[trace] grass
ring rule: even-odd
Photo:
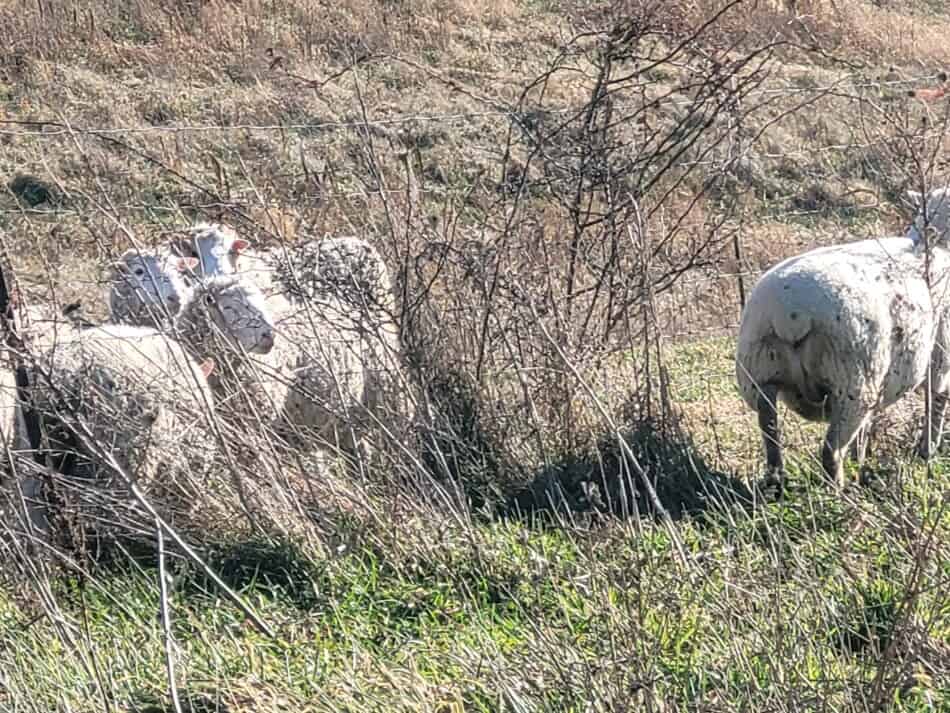
[[[781,708],[863,710],[882,672],[890,711],[944,710],[950,703],[950,612],[942,584],[950,574],[941,547],[950,531],[950,515],[940,500],[949,475],[942,460],[930,481],[921,466],[901,465],[900,488],[856,489],[840,498],[805,465],[792,472],[793,486],[786,500],[749,506],[726,503],[680,519],[674,527],[686,560],[682,560],[664,524],[648,519],[561,522],[554,528],[505,519],[456,524],[430,513],[382,527],[393,533],[364,530],[353,544],[325,558],[287,542],[224,543],[209,552],[208,561],[278,632],[277,641],[260,636],[204,576],[182,561],[173,566],[172,606],[179,681],[194,710],[590,710],[613,710],[624,701],[676,711],[700,704],[716,710]],[[120,561],[95,576],[95,587],[70,577],[57,579],[54,594],[69,637],[16,588],[0,595],[0,648],[4,674],[1,700],[47,710],[102,710],[104,696],[118,710],[168,710],[154,558]],[[699,356],[724,355],[723,340],[669,351],[679,375],[693,373]],[[739,409],[725,375],[709,375],[718,405]],[[932,533],[937,550],[921,549]]]
[[[193,564],[170,554],[172,635],[176,678],[184,711],[879,711],[950,711],[949,459],[938,458],[929,470],[910,456],[913,401],[882,424],[870,464],[873,484],[838,494],[822,479],[816,458],[823,428],[783,415],[791,484],[783,500],[766,500],[754,489],[763,456],[754,418],[735,393],[732,356],[739,295],[732,272],[763,270],[783,256],[851,236],[899,232],[908,218],[898,200],[910,171],[889,128],[857,116],[869,97],[910,127],[929,113],[899,88],[861,88],[863,80],[935,74],[946,62],[950,17],[938,3],[798,2],[798,21],[774,1],[726,16],[701,53],[650,67],[643,86],[622,84],[616,111],[640,97],[688,97],[690,68],[738,38],[796,40],[776,51],[769,83],[790,91],[750,110],[741,128],[749,165],[692,204],[706,171],[677,174],[665,203],[649,216],[648,240],[676,237],[658,246],[623,233],[624,262],[613,290],[624,297],[646,255],[656,272],[678,269],[679,251],[711,239],[712,246],[657,303],[664,348],[648,375],[635,327],[618,337],[603,360],[585,351],[598,323],[580,338],[561,309],[572,225],[558,188],[569,184],[586,135],[575,122],[534,158],[522,133],[504,152],[512,125],[497,109],[513,106],[547,132],[588,97],[601,35],[585,33],[638,4],[525,0],[485,4],[464,0],[320,3],[120,3],[98,0],[87,7],[0,1],[0,34],[13,39],[0,62],[0,120],[53,122],[42,136],[30,123],[2,124],[0,136],[0,234],[22,288],[33,298],[83,299],[87,315],[102,316],[100,265],[136,240],[154,244],[164,231],[196,217],[227,219],[266,246],[325,233],[362,235],[377,245],[411,291],[432,280],[419,373],[450,425],[429,440],[457,458],[441,476],[407,488],[399,470],[320,480],[301,538],[243,534],[200,542],[204,558],[278,634],[268,639]],[[30,577],[5,538],[0,589],[0,710],[171,712],[156,560],[153,549],[95,564],[82,578],[68,567]],[[535,327],[546,323],[626,437],[674,521],[654,512],[641,481],[624,481],[618,441],[585,391],[562,389],[570,374]],[[656,3],[657,31],[639,49],[659,55],[722,2]],[[617,121],[616,167],[637,159],[637,147],[674,123],[682,106],[664,99],[634,127]],[[676,430],[626,412],[648,383],[659,394],[658,363],[664,366]],[[484,297],[493,274],[552,298],[550,314],[531,315],[520,292],[500,309]],[[501,173],[502,157],[526,171],[525,202],[514,205]],[[597,504],[632,484],[627,517]],[[597,265],[607,240],[588,232],[579,251]],[[594,270],[578,278],[577,312],[593,289]],[[557,486],[570,497],[569,507],[544,507]],[[559,62],[558,69],[517,103],[523,89]],[[712,166],[725,158],[726,143],[702,157]],[[586,490],[601,474],[609,481],[601,494]],[[828,52],[801,52],[814,36]],[[742,260],[731,254],[733,234],[741,238]],[[181,129],[239,124],[232,131]],[[499,253],[510,271],[491,272]],[[682,160],[698,160],[701,141]]]

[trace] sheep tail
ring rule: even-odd
[[[770,341],[769,346],[783,366],[784,375],[790,384],[794,384],[807,401],[819,405],[824,398],[821,388],[810,374],[821,360],[821,355],[826,346],[814,328],[816,323],[808,312],[797,312],[789,310],[775,317],[772,321],[774,336]]]

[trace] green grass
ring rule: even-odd
[[[349,549],[324,559],[293,545],[255,541],[220,546],[207,554],[210,563],[278,633],[276,641],[265,638],[191,565],[177,563],[171,598],[179,684],[197,710],[214,710],[216,699],[230,710],[559,710],[614,710],[624,702],[687,711],[705,701],[714,710],[863,710],[883,669],[883,702],[896,711],[946,710],[950,705],[950,603],[945,593],[950,571],[946,550],[950,521],[942,491],[947,487],[947,464],[939,461],[930,480],[922,466],[901,465],[900,487],[854,488],[841,497],[805,466],[792,472],[792,486],[784,500],[748,506],[725,504],[679,520],[671,532],[660,521],[629,519],[540,525],[500,519],[461,523],[436,516],[365,527]],[[54,579],[54,594],[71,634],[66,640],[26,588],[0,594],[0,658],[4,704],[28,701],[41,710],[102,710],[104,695],[118,710],[169,710],[155,565],[146,558],[102,570],[84,588],[70,578]],[[671,362],[690,374],[698,363],[712,364],[722,340],[671,351]],[[726,373],[713,384],[713,394],[729,395]]]
[[[905,429],[891,430],[874,446],[873,485],[838,493],[826,483],[815,460],[823,428],[783,414],[790,486],[781,501],[751,499],[763,458],[754,416],[739,399],[734,382],[734,336],[671,343],[662,351],[670,398],[682,429],[672,438],[652,422],[619,423],[674,521],[670,525],[645,505],[640,485],[631,516],[606,515],[578,497],[568,512],[529,512],[517,517],[491,501],[535,474],[568,481],[603,468],[615,477],[622,459],[613,438],[581,389],[575,390],[581,448],[560,446],[567,441],[553,379],[569,377],[528,323],[509,333],[488,323],[510,317],[482,301],[484,285],[460,267],[444,272],[425,314],[440,330],[438,351],[458,351],[463,378],[475,357],[471,333],[488,325],[490,351],[481,382],[443,400],[460,411],[453,426],[468,450],[457,448],[464,495],[482,500],[467,510],[434,495],[434,486],[409,495],[395,481],[334,483],[313,524],[314,547],[292,540],[247,539],[203,545],[206,560],[277,634],[271,640],[256,629],[201,571],[178,556],[169,557],[175,674],[185,711],[950,711],[950,459],[938,459],[929,470],[909,456]],[[162,3],[162,7],[97,0],[88,18],[54,3],[0,3],[0,26],[15,40],[9,58],[0,57],[0,119],[62,119],[82,128],[359,122],[364,106],[372,122],[418,114],[443,118],[382,123],[372,138],[376,156],[357,128],[151,132],[112,135],[250,213],[267,205],[299,236],[325,233],[367,236],[422,288],[433,268],[424,248],[483,246],[512,258],[511,281],[525,288],[513,303],[513,321],[533,297],[553,289],[549,325],[558,336],[571,192],[560,195],[590,128],[567,124],[531,163],[525,201],[513,206],[499,183],[502,156],[522,165],[531,140],[496,111],[516,107],[523,88],[541,77],[522,109],[548,132],[567,117],[546,112],[588,100],[609,3],[498,2],[493,19],[470,0],[383,3]],[[885,233],[900,225],[900,138],[870,114],[861,125],[847,82],[802,110],[785,114],[806,90],[830,86],[846,70],[830,54],[808,58],[795,50],[770,67],[769,88],[790,86],[789,94],[748,113],[738,145],[752,167],[699,202],[691,215],[680,213],[707,169],[688,174],[668,206],[650,206],[647,236],[656,250],[651,270],[676,268],[678,252],[712,240],[699,258],[733,270],[717,251],[736,228],[749,270],[843,234]],[[0,545],[0,711],[170,711],[157,567],[153,552],[94,565],[88,579],[60,571],[30,578]],[[0,226],[8,258],[28,285],[102,310],[99,267],[127,246],[110,213],[91,209],[90,197],[117,204],[117,216],[145,243],[186,219],[216,217],[215,200],[155,163],[92,136],[2,136],[3,185],[18,172],[57,180],[69,193],[63,203],[22,214],[14,195],[0,192]],[[662,64],[643,58],[616,59],[613,150],[620,169],[677,117],[674,101],[683,101],[689,73],[746,31],[750,16],[740,10],[711,47]],[[880,32],[893,26],[894,3],[802,3],[803,30],[833,30],[857,15],[870,25],[848,31],[840,48],[883,65],[855,74],[855,82],[885,75],[884,65],[901,58],[894,72],[918,75],[942,64],[946,23]],[[610,415],[620,420],[644,359],[636,349],[589,378]],[[730,294],[706,295],[701,281],[678,286],[703,319],[728,319]],[[675,2],[632,52],[665,53],[667,32],[684,31]],[[641,92],[684,91],[641,116],[642,126],[623,119]],[[908,126],[924,119],[903,88],[884,91],[876,102],[906,113]],[[777,14],[757,29],[769,38],[800,23]],[[354,196],[380,177],[391,191],[385,207],[377,195]],[[587,237],[593,266],[601,247],[599,220]],[[624,269],[635,287],[641,253],[636,245]],[[905,52],[907,38],[921,37],[920,55]],[[738,213],[712,228],[739,195]],[[538,418],[540,449],[525,434]],[[713,151],[702,159],[712,167],[726,155]],[[947,14],[931,0],[914,7]],[[577,282],[579,306],[591,285]],[[459,439],[436,439],[446,453]],[[285,63],[270,68],[271,48]],[[404,184],[411,164],[418,185]]]
[[[380,710],[432,709],[441,699],[463,701],[463,710],[527,709],[583,710],[592,699],[605,709],[629,686],[646,686],[640,694],[685,710],[691,701],[715,699],[728,706],[769,706],[796,690],[806,708],[809,688],[846,710],[856,706],[894,632],[912,561],[900,540],[883,531],[867,532],[844,548],[854,523],[877,506],[863,497],[853,509],[820,492],[808,509],[804,499],[766,507],[753,514],[731,513],[735,521],[682,522],[677,528],[689,562],[680,564],[662,527],[617,522],[590,533],[562,530],[540,532],[509,524],[482,525],[465,534],[472,544],[450,546],[433,557],[398,557],[363,549],[328,562],[290,561],[281,548],[243,547],[241,577],[232,572],[231,581],[280,635],[274,642],[254,632],[231,606],[181,571],[173,598],[176,639],[180,646],[179,673],[191,694],[213,697],[241,682],[323,710],[358,710],[379,695]],[[91,641],[107,694],[119,707],[164,700],[165,681],[154,568],[101,576],[99,590],[61,592],[64,617],[82,622],[80,640]],[[95,710],[100,693],[96,679],[44,618],[23,627],[28,612],[8,597],[0,601],[4,666],[7,701],[28,700],[43,709]],[[927,644],[947,648],[950,613],[939,592],[930,591],[917,602],[914,619],[932,617]],[[928,694],[946,706],[950,701],[934,684],[912,683],[894,710],[925,710]],[[275,572],[260,571],[276,561],[285,562]],[[247,578],[256,551],[256,576]]]

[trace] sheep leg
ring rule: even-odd
[[[19,482],[20,499],[25,505],[27,515],[34,532],[44,535],[48,535],[50,531],[47,509],[43,502],[42,483],[39,478],[32,476],[25,476]]]
[[[822,450],[822,464],[825,471],[841,488],[845,487],[846,481],[843,463],[845,453],[852,441],[865,424],[869,421],[870,413],[851,405],[847,408],[841,408],[836,405],[832,407],[831,421]]]
[[[950,383],[950,360],[947,355],[950,350],[950,326],[947,322],[947,314],[943,314],[939,321],[929,369],[929,380],[927,384],[925,418],[916,452],[922,459],[929,460],[937,451],[941,442],[944,418],[948,399]]]
[[[768,475],[777,477],[781,482],[783,474],[783,462],[781,449],[780,430],[777,411],[778,386],[773,384],[767,384],[762,387],[759,395],[757,405],[759,427],[761,431],[765,450]]]
[[[929,460],[936,452],[940,445],[946,409],[950,393],[932,393],[929,397],[929,410],[922,429],[921,439],[918,445],[918,455],[925,460]]]

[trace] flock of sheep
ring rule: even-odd
[[[100,325],[67,318],[42,305],[20,310],[29,323],[20,330],[30,348],[18,356],[28,378],[18,386],[10,365],[0,371],[0,432],[10,453],[36,453],[37,429],[42,437],[42,464],[13,467],[24,513],[36,529],[50,531],[43,470],[52,468],[80,482],[116,480],[146,484],[160,494],[213,469],[222,435],[234,423],[245,427],[227,432],[249,440],[255,433],[304,451],[372,456],[368,428],[397,429],[413,420],[413,400],[401,362],[392,288],[385,262],[367,242],[355,238],[325,239],[267,251],[254,251],[226,225],[198,224],[156,248],[129,250],[113,263],[107,290],[110,320]],[[844,485],[843,457],[850,445],[860,461],[864,456],[867,429],[874,416],[913,389],[928,385],[928,409],[918,451],[927,459],[939,443],[950,386],[950,293],[950,250],[945,239],[950,222],[950,189],[938,189],[925,196],[911,194],[920,211],[907,236],[867,240],[814,250],[776,264],[755,286],[743,311],[736,356],[736,375],[744,401],[758,413],[769,471],[781,481],[783,466],[776,406],[779,400],[805,419],[830,422],[821,455],[825,471]],[[30,428],[29,414],[37,414],[40,429]]]
[[[821,453],[822,468],[843,487],[846,483],[843,461],[848,448],[859,462],[864,460],[868,428],[876,415],[919,386],[927,389],[927,407],[917,453],[927,460],[939,446],[950,387],[950,290],[950,188],[932,189],[925,197],[913,191],[908,194],[919,210],[907,236],[865,240],[813,250],[775,265],[756,284],[743,310],[736,356],[736,376],[743,399],[758,415],[769,474],[781,483],[784,473],[776,405],[779,400],[804,419],[830,423]]]
[[[101,325],[65,318],[40,305],[23,310],[31,323],[19,331],[28,337],[29,353],[21,355],[29,376],[29,400],[17,388],[9,365],[0,374],[1,427],[12,452],[30,452],[25,401],[41,419],[47,467],[79,479],[123,479],[162,489],[211,469],[221,436],[243,441],[260,433],[301,450],[371,456],[367,428],[393,429],[413,419],[412,399],[402,370],[391,283],[384,261],[366,241],[353,238],[324,239],[270,251],[254,251],[226,225],[198,224],[156,249],[130,249],[112,265],[107,291],[110,319]],[[50,529],[42,475],[20,462],[19,490],[31,523],[42,532]],[[240,443],[253,455],[254,444]],[[251,427],[231,431],[234,423]]]

